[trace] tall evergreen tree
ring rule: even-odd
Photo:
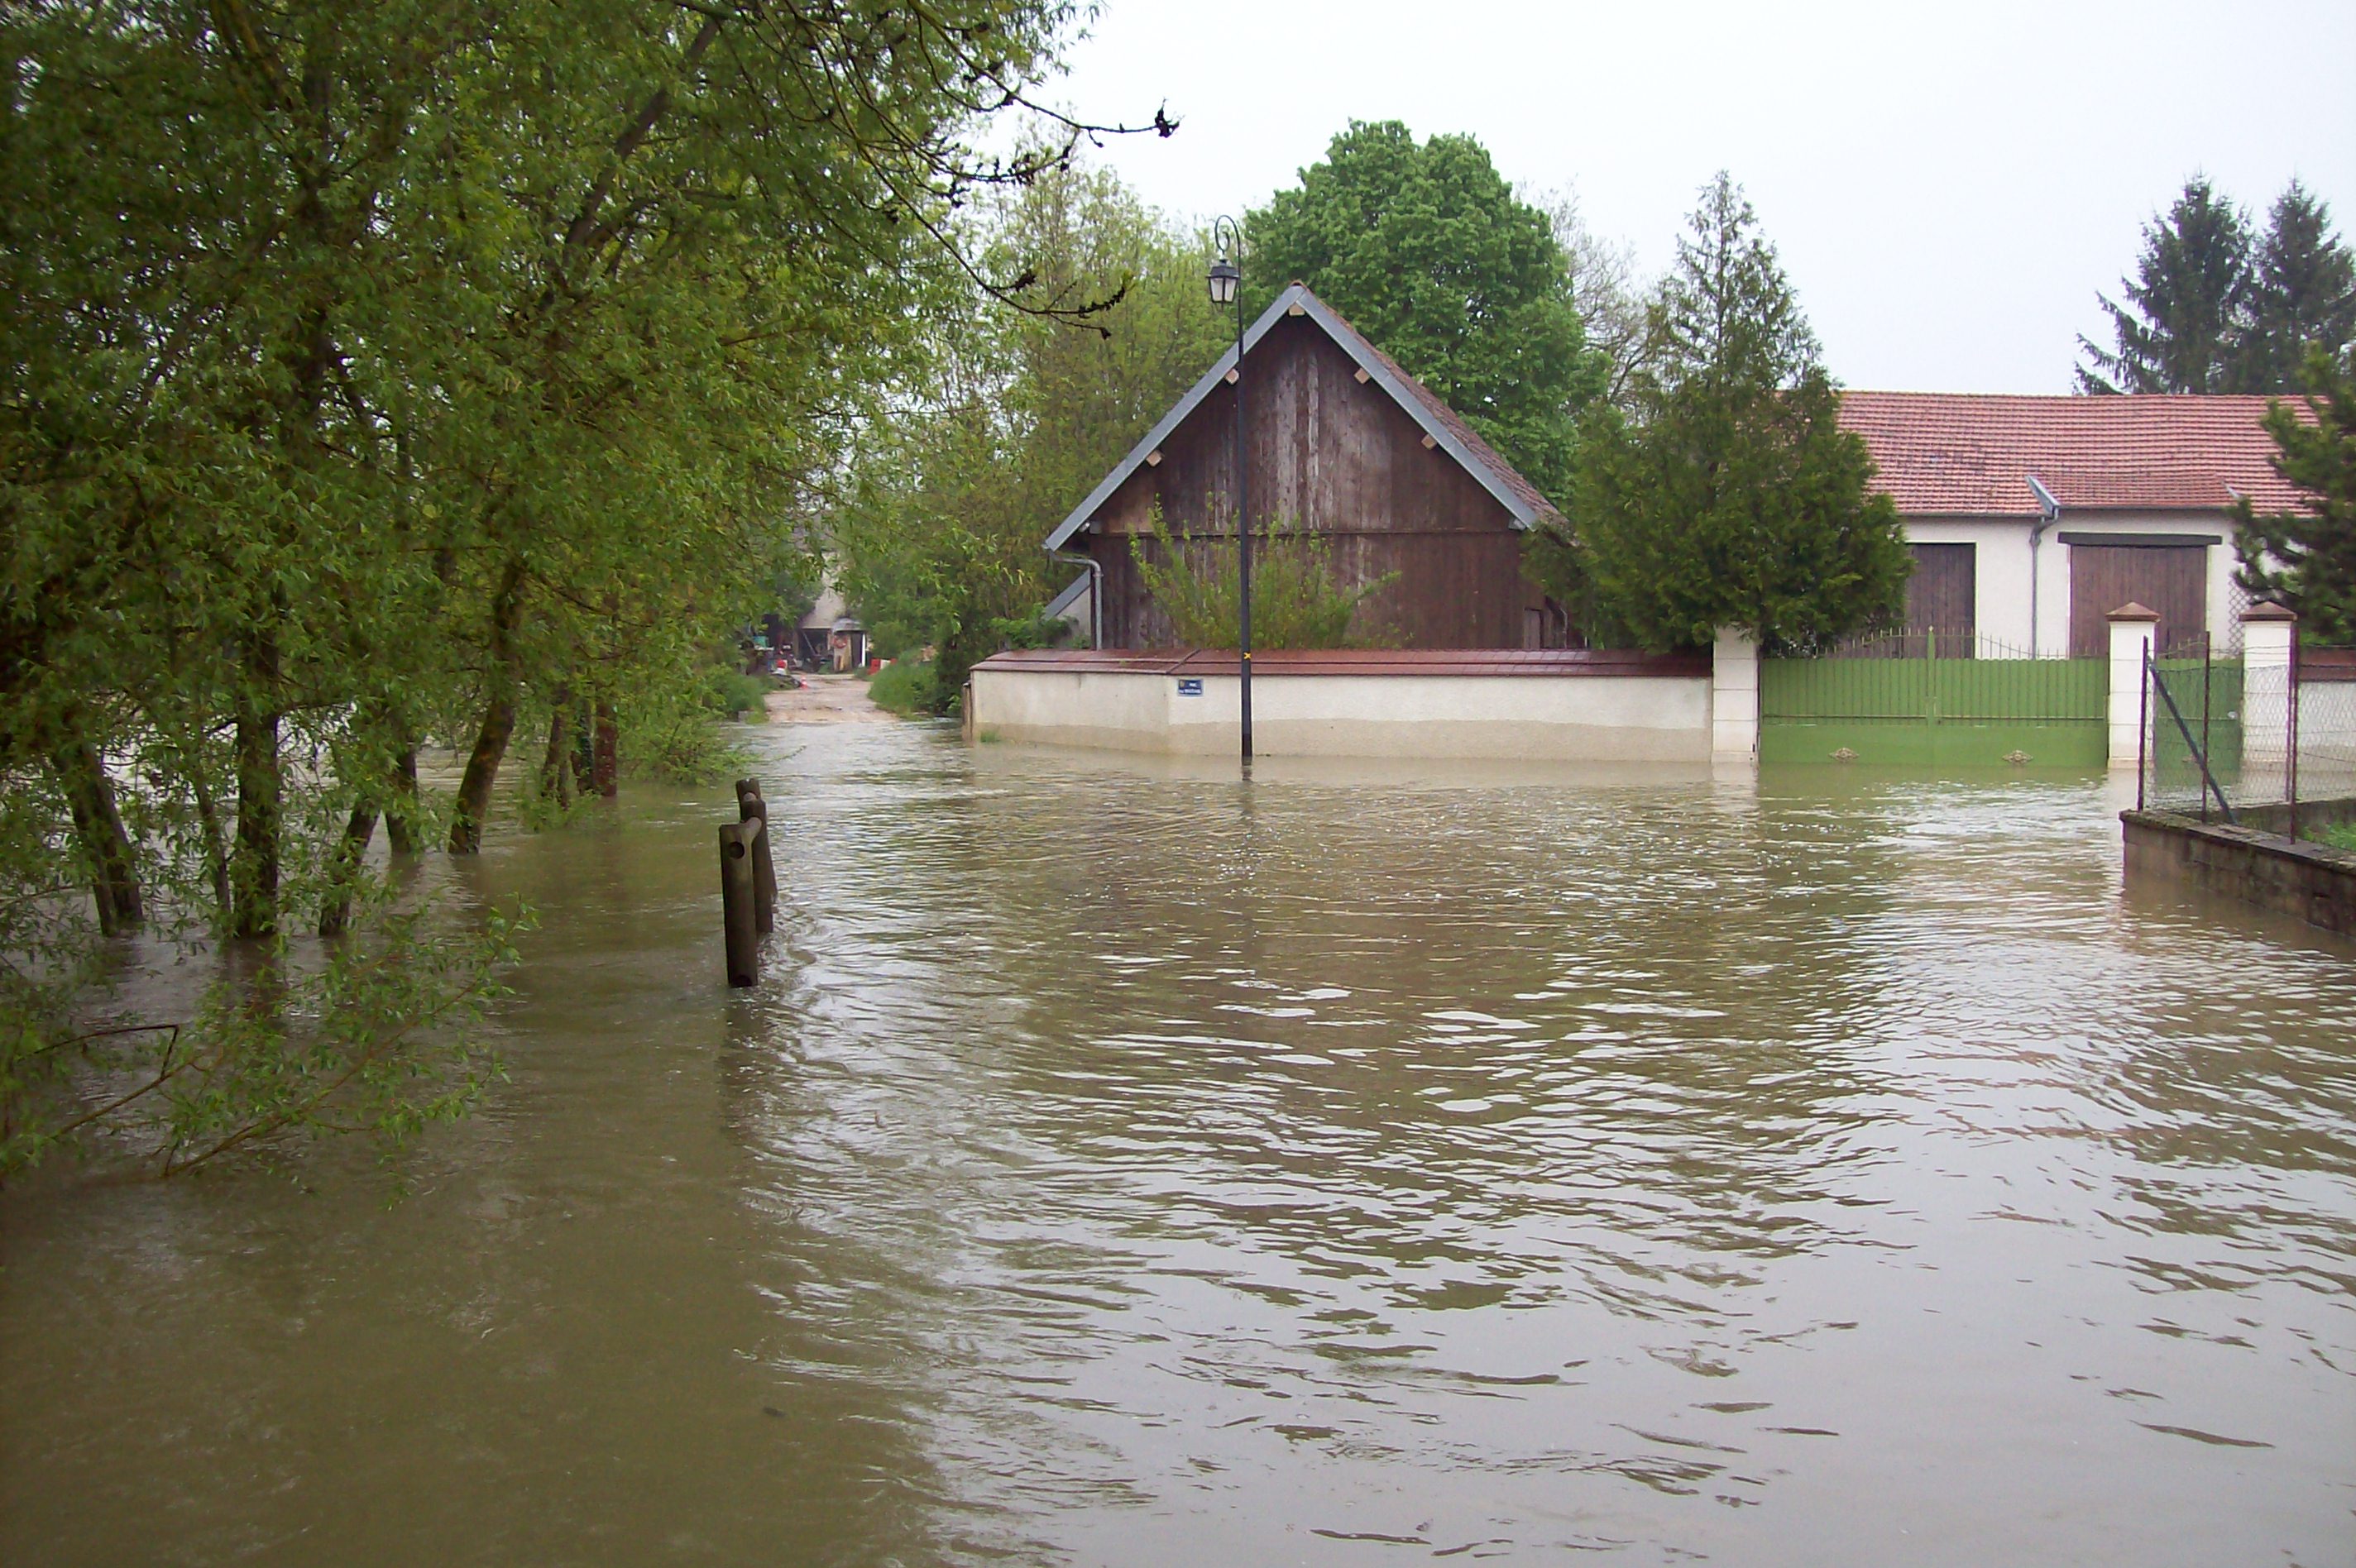
[[[2316,347],[2335,357],[2344,355],[2356,336],[2356,262],[2347,243],[2332,234],[2329,208],[2294,179],[2272,207],[2267,231],[2257,248],[2246,336],[2236,367],[2236,391],[2280,393],[2298,390],[2308,349]]]
[[[1706,644],[1721,626],[1742,629],[1771,646],[1811,650],[1895,621],[1911,564],[1890,499],[1869,490],[1873,464],[1861,439],[1837,425],[1838,396],[1793,292],[1742,192],[1723,172],[1706,192],[1651,315],[1652,351],[1633,384],[1631,411],[1599,405],[1584,428],[1573,511],[1576,538],[1534,539],[1531,568],[1559,599],[1593,606],[1590,628],[1655,648]]]
[[[2113,323],[2116,349],[2108,352],[2082,336],[2079,342],[2089,362],[2077,371],[2080,389],[2088,392],[2215,392],[2233,389],[2239,350],[2246,334],[2253,290],[2250,229],[2246,216],[2228,199],[2218,196],[2205,176],[2195,175],[2166,215],[2147,225],[2136,279],[2123,281],[2125,304],[2097,296]]]
[[[1601,392],[1609,368],[1587,347],[1565,256],[1547,215],[1516,197],[1477,140],[1466,135],[1436,135],[1419,144],[1405,124],[1355,123],[1331,143],[1326,158],[1248,218],[1248,280],[1263,301],[1292,280],[1305,283],[1460,413],[1543,492],[1558,499],[1568,492],[1578,411]]]
[[[2264,421],[2277,448],[2274,464],[2279,473],[2308,496],[2309,512],[2258,515],[2246,496],[2236,502],[2238,581],[2251,594],[2281,602],[2300,613],[2303,635],[2326,643],[2356,643],[2356,368],[2319,344],[2311,347],[2303,368],[2305,418],[2297,403],[2272,402]]]

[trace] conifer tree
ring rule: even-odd
[[[2233,389],[2240,348],[2247,332],[2252,293],[2251,239],[2247,216],[2196,174],[2169,212],[2144,227],[2145,248],[2134,280],[2123,280],[2125,304],[2097,295],[2115,329],[2115,351],[2105,350],[2082,336],[2079,342],[2089,362],[2077,371],[2080,389],[2088,392],[2215,392]]]
[[[1558,599],[1594,606],[1590,629],[1657,649],[1707,644],[1719,628],[1740,628],[1773,648],[1812,650],[1895,622],[1911,565],[1892,502],[1869,489],[1873,464],[1861,439],[1837,425],[1838,395],[1792,290],[1741,190],[1723,172],[1706,191],[1652,313],[1650,361],[1635,379],[1631,411],[1599,406],[1584,425],[1573,508],[1575,539],[1534,541],[1530,567]]]
[[[2253,595],[2277,601],[2299,613],[2302,636],[2327,644],[2356,642],[2356,368],[2316,344],[2302,367],[2305,419],[2296,403],[2274,401],[2264,421],[2277,448],[2274,466],[2308,496],[2311,512],[2258,515],[2246,496],[2236,503],[2239,583]]]
[[[2329,208],[2294,179],[2273,206],[2266,233],[2256,250],[2246,339],[2236,368],[2236,391],[2282,393],[2298,390],[2308,349],[2319,347],[2334,357],[2345,353],[2356,333],[2356,263],[2347,244],[2331,232]]]

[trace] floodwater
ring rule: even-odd
[[[984,746],[917,726],[758,731],[791,905],[758,991],[721,989],[713,832],[726,792],[634,800],[616,820],[496,841],[467,886],[531,898],[545,920],[498,1024],[511,1077],[479,1115],[403,1159],[404,1200],[358,1150],[160,1187],[46,1180],[0,1200],[0,1563],[1408,1563],[1438,1558],[1736,1563],[2352,1563],[2356,1547],[2356,953],[2240,909],[2122,891],[2114,798],[2100,781],[1455,773],[1263,765],[1259,778]]]

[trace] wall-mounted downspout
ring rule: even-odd
[[[2032,526],[2029,540],[2031,556],[2031,580],[2029,657],[2039,657],[2039,603],[2040,577],[2039,549],[2043,533],[2061,520],[2061,503],[2035,475],[2027,475],[2027,483],[2038,501],[2040,514],[2039,521]]]
[[[1090,648],[1102,648],[1101,634],[1103,572],[1101,564],[1094,556],[1064,551],[1050,551],[1051,558],[1070,564],[1083,564],[1090,573]]]

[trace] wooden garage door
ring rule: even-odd
[[[2060,539],[2070,548],[2072,585],[2070,652],[2074,657],[2104,657],[2108,654],[2108,613],[2130,603],[2140,603],[2159,614],[2156,645],[2165,651],[2196,641],[2206,629],[2206,589],[2210,539],[2201,536],[2144,536],[2132,542],[2121,542],[2123,536],[2064,534]]]
[[[1970,543],[1911,544],[1915,568],[1907,586],[1907,632],[1917,635],[1933,631],[1940,634],[1939,652],[1944,656],[1972,656],[1976,626],[1976,547]]]

